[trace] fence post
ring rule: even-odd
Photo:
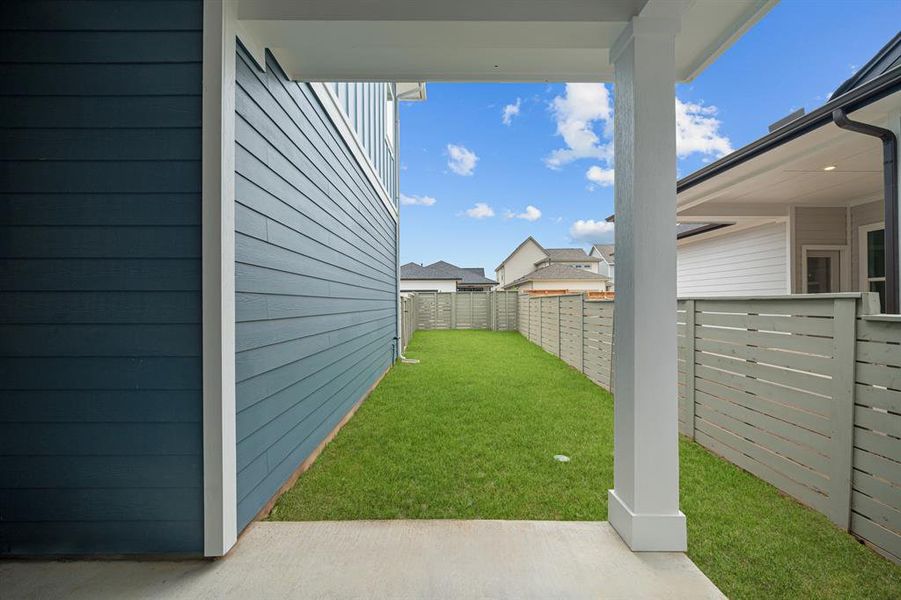
[[[579,368],[580,372],[584,373],[584,356],[585,334],[584,321],[585,317],[584,313],[585,305],[585,297],[586,293],[582,292],[579,296],[580,299],[579,304],[579,324],[580,328],[579,345]]]
[[[850,525],[851,479],[852,475],[856,342],[856,298],[838,298],[834,300],[833,321],[833,347],[831,443],[832,447],[829,502],[831,520],[842,529],[848,530]]]
[[[449,329],[456,329],[457,298],[457,293],[451,293],[449,297],[450,297],[450,304],[451,312],[450,325]]]
[[[685,353],[685,371],[686,375],[685,388],[686,430],[685,434],[694,440],[695,435],[695,342],[696,338],[695,331],[696,323],[695,300],[686,300],[685,305],[686,314],[684,343]]]
[[[538,300],[538,340],[538,345],[543,347],[543,312],[544,297],[540,296]]]
[[[557,347],[557,351],[556,355],[559,357],[562,357],[562,334],[561,311],[561,302],[562,296],[558,296],[556,304],[557,304],[557,317],[558,321],[557,330],[558,340]]]

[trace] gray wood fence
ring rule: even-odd
[[[516,330],[518,309],[517,300],[517,292],[495,291],[491,292],[416,292],[410,299],[410,316],[408,320],[415,329],[482,329],[498,331]],[[408,317],[405,310],[404,317]]]
[[[530,340],[566,362],[609,391],[612,384],[613,331],[613,300],[589,300],[584,294],[567,294],[569,295],[532,297],[519,295],[519,332]]]
[[[687,299],[678,301],[679,430],[709,449],[829,517],[837,526],[846,529],[895,562],[901,561],[901,317],[878,315],[878,297],[872,293],[754,298]],[[612,389],[613,301],[590,301],[580,296],[519,297],[519,330],[525,337],[569,363],[606,389]]]

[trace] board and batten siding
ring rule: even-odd
[[[397,298],[396,233],[393,219],[309,84],[290,82],[270,53],[263,71],[243,49],[238,49],[236,74],[236,402],[238,530],[243,529],[392,364],[396,332]]]
[[[132,554],[166,553],[197,555],[203,552],[201,310],[201,132],[202,4],[200,0],[166,1],[55,2],[33,0],[0,3],[0,288],[0,555]]]
[[[706,239],[690,240],[680,243],[677,253],[677,284],[679,296],[721,296],[778,295],[787,293],[787,252],[786,229],[784,223],[775,223],[727,233]]]

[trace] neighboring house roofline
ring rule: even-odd
[[[541,244],[530,235],[524,240],[496,267],[495,271],[496,271],[503,267],[506,262],[510,260],[524,245],[530,241],[537,245],[539,249],[547,255],[547,252]]]
[[[578,281],[590,280],[601,281],[609,281],[609,277],[596,273],[561,264],[552,264],[537,269],[505,286],[510,287],[531,281],[540,280],[567,281],[567,280]]]

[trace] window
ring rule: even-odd
[[[861,256],[861,290],[879,293],[880,305],[884,307],[886,286],[885,267],[885,232],[884,225],[880,223],[861,227],[860,232]]]
[[[390,85],[386,86],[387,90],[385,106],[385,122],[386,140],[389,149],[393,154],[395,147],[395,133],[394,129],[395,117],[395,102]]]

